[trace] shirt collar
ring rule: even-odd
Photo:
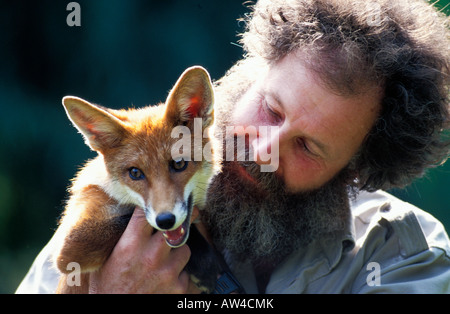
[[[350,214],[347,223],[342,230],[327,236],[320,238],[318,242],[319,242],[323,252],[328,260],[330,270],[335,267],[339,262],[343,254],[351,251],[355,246],[355,228],[353,216],[350,212]]]
[[[305,291],[309,283],[329,274],[338,264],[344,254],[352,250],[355,245],[354,237],[352,233],[351,224],[347,230],[317,239],[309,245],[294,252],[289,256],[275,269],[267,286],[266,293],[288,293]]]
[[[315,240],[308,246],[297,250],[292,253],[281,263],[276,268],[273,273],[266,289],[266,293],[282,293],[289,290],[291,285],[296,284],[295,291],[302,291],[308,283],[329,273],[336,267],[344,254],[351,251],[355,246],[355,228],[352,214],[350,214],[347,222],[343,229],[337,232],[327,235]],[[253,270],[250,264],[240,263],[234,264],[229,257],[225,253],[227,262],[235,275],[248,292],[257,293],[255,279]]]

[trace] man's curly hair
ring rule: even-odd
[[[426,169],[443,163],[448,158],[450,143],[448,139],[449,117],[449,73],[450,39],[447,18],[425,1],[414,0],[261,0],[253,8],[253,12],[245,18],[247,30],[242,34],[242,42],[248,58],[263,58],[269,65],[278,61],[291,52],[298,51],[309,69],[315,71],[327,86],[340,94],[347,95],[364,92],[364,87],[382,86],[384,91],[380,116],[349,167],[354,171],[358,188],[370,191],[405,186],[424,174]]]

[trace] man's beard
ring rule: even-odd
[[[345,229],[350,219],[349,199],[347,187],[350,172],[344,169],[332,180],[316,190],[297,193],[287,191],[282,181],[272,172],[260,172],[260,166],[253,162],[224,161],[222,172],[215,177],[210,185],[206,207],[202,214],[202,219],[209,231],[216,246],[221,250],[226,249],[236,260],[252,262],[256,266],[275,265],[295,250],[306,246],[315,239],[326,236]],[[216,97],[219,101],[216,105],[216,128],[224,134],[226,126],[232,125],[231,114],[239,100],[250,87],[254,79],[261,74],[255,73],[266,66],[259,60],[245,59],[232,68],[226,76],[220,80],[216,89]]]
[[[202,215],[203,220],[207,226],[215,244],[220,249],[226,249],[236,259],[240,261],[249,261],[254,264],[275,265],[292,252],[311,243],[314,239],[331,235],[336,232],[344,230],[350,220],[349,200],[344,179],[340,175],[317,190],[292,194],[286,191],[283,183],[272,173],[259,172],[259,166],[253,162],[225,162],[223,170],[212,182],[208,195],[207,205]]]

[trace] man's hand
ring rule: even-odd
[[[170,248],[166,243],[163,234],[159,231],[152,235],[153,229],[146,220],[144,212],[140,208],[136,208],[126,229],[108,259],[100,270],[90,275],[90,293],[191,293],[198,292],[190,281],[187,272],[183,270],[190,257],[190,250],[187,245],[174,249]]]

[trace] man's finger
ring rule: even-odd
[[[183,271],[180,273],[179,280],[180,285],[183,289],[183,293],[188,294],[200,294],[201,292],[196,286],[190,278],[189,274],[185,271]]]
[[[137,241],[148,240],[152,234],[153,230],[152,226],[147,222],[144,211],[140,208],[136,207],[128,224],[126,228],[119,241],[123,245],[128,245],[134,243]]]

